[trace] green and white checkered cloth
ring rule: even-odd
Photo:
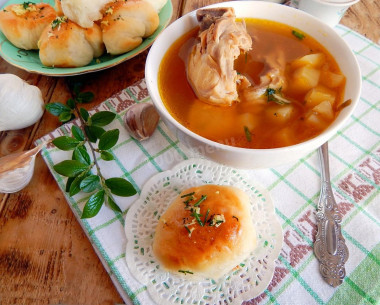
[[[380,304],[380,126],[380,47],[359,34],[339,24],[336,29],[353,50],[359,62],[363,78],[362,94],[358,106],[348,122],[329,142],[330,156],[330,168],[334,193],[339,207],[343,215],[342,230],[349,248],[350,256],[346,266],[347,275],[342,285],[334,289],[325,283],[319,273],[319,264],[313,253],[313,243],[316,232],[315,213],[319,195],[320,177],[318,158],[315,151],[295,163],[270,169],[246,171],[250,176],[267,188],[270,192],[276,207],[276,213],[281,222],[284,233],[284,244],[277,261],[273,279],[268,288],[258,297],[246,304]],[[98,160],[106,177],[123,177],[129,180],[139,192],[146,181],[156,173],[167,170],[193,155],[170,133],[164,124],[160,123],[152,138],[141,143],[131,138],[122,126],[122,119],[126,109],[130,104],[150,101],[144,80],[111,97],[93,111],[110,110],[118,113],[117,118],[108,128],[119,128],[121,132],[119,142],[112,150],[116,161],[107,162]],[[81,211],[88,196],[81,193],[72,198],[65,193],[68,202],[121,295],[126,303],[148,305],[153,303],[144,286],[136,281],[130,273],[125,262],[125,252],[124,217],[113,212],[107,207],[103,207],[96,218],[85,220],[80,219]],[[65,159],[71,159],[71,153],[61,151],[50,145],[41,153],[63,193],[65,188],[65,179],[52,170],[53,165]],[[66,124],[40,140],[46,140],[70,133],[70,124]],[[126,214],[130,206],[138,195],[127,198],[116,197],[118,204]]]

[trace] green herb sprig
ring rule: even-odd
[[[73,151],[71,160],[65,160],[57,164],[53,167],[57,173],[68,178],[66,184],[66,191],[71,197],[77,194],[81,191],[88,193],[92,193],[85,205],[82,213],[81,218],[90,218],[96,216],[105,202],[110,208],[119,213],[123,212],[114,200],[113,195],[126,197],[136,195],[136,191],[131,183],[123,178],[116,177],[107,179],[102,175],[96,154],[100,154],[100,158],[106,161],[114,160],[113,154],[109,150],[116,145],[119,137],[119,130],[117,129],[106,131],[103,127],[111,123],[117,115],[109,111],[101,111],[91,115],[83,108],[79,105],[91,102],[95,95],[91,92],[80,92],[81,84],[75,83],[72,89],[72,98],[67,99],[66,104],[56,102],[47,104],[46,109],[52,114],[58,117],[61,122],[64,123],[78,117],[80,122],[79,126],[73,125],[71,129],[72,136],[62,136],[55,139],[51,142],[58,148],[65,151]],[[93,147],[97,142],[97,148]],[[87,143],[89,150],[86,147]]]
[[[282,88],[276,89],[268,87],[264,93],[267,98],[267,102],[273,101],[274,102],[280,105],[289,104],[291,103],[291,101],[283,97],[282,90]]]
[[[23,2],[23,4],[22,5],[24,10],[28,9],[30,7],[28,6],[32,4],[33,6],[34,3],[29,1],[27,2]]]
[[[301,40],[305,39],[306,36],[302,33],[295,30],[292,30],[292,34],[298,39]]]

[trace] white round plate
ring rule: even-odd
[[[160,173],[154,176],[144,185],[140,197],[131,207],[126,216],[125,223],[125,230],[127,239],[126,254],[126,259],[128,267],[137,280],[146,286],[153,301],[158,304],[239,304],[243,301],[254,298],[264,291],[269,284],[274,274],[275,263],[282,246],[282,228],[276,216],[273,204],[268,192],[252,181],[241,171],[203,159],[190,159],[179,164],[171,170]],[[248,259],[242,262],[228,274],[216,281],[209,279],[197,281],[165,271],[155,257],[152,250],[153,237],[159,218],[178,194],[188,188],[206,184],[228,185],[237,187],[247,193],[250,199],[252,220],[257,232],[257,247]]]

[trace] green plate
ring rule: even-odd
[[[38,51],[29,51],[17,48],[8,41],[0,30],[0,56],[10,64],[14,66],[32,73],[36,73],[51,76],[66,76],[83,74],[97,71],[109,68],[114,66],[137,55],[149,47],[153,43],[156,38],[165,28],[169,24],[173,11],[172,2],[168,0],[166,4],[159,13],[160,24],[154,34],[147,38],[136,48],[126,53],[115,56],[108,54],[103,55],[97,59],[93,59],[88,65],[82,67],[70,68],[45,67],[40,61]],[[4,6],[4,7],[10,4],[23,3],[23,0],[9,0]],[[45,0],[44,2],[54,6],[54,0]]]

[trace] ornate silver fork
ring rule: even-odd
[[[317,230],[316,240],[314,244],[314,252],[320,263],[320,271],[322,276],[327,283],[333,287],[336,287],[342,283],[345,276],[345,267],[344,265],[350,255],[341,232],[341,224],[342,218],[334,198],[330,181],[328,154],[328,143],[326,142],[319,148],[318,152],[321,168],[321,188],[316,217],[317,221]]]

